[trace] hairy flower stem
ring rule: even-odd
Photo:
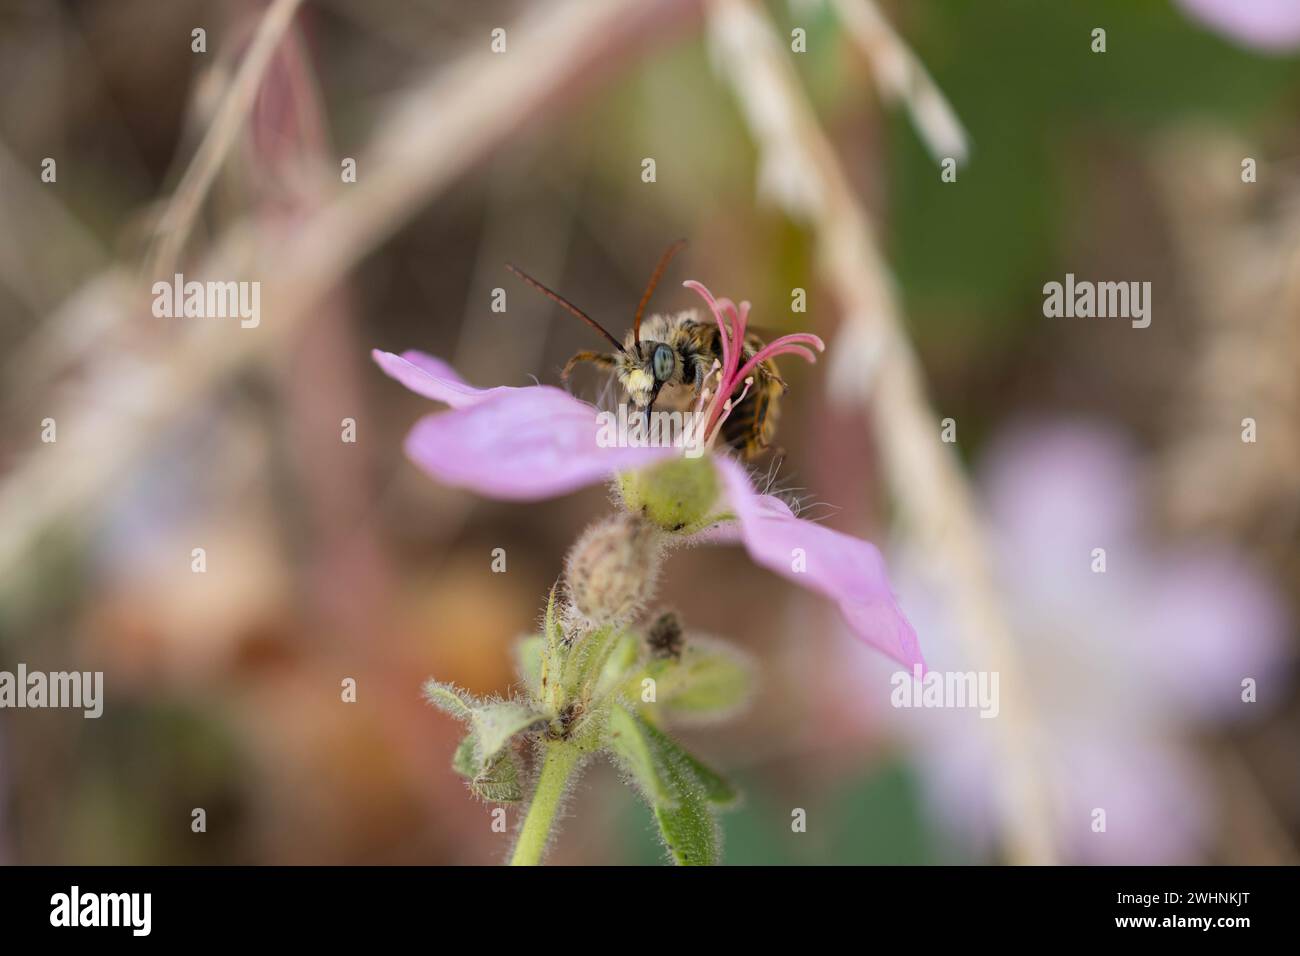
[[[512,866],[534,866],[540,864],[565,791],[582,753],[576,745],[562,741],[547,741],[544,745],[543,763],[534,793],[510,862]]]

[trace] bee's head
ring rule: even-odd
[[[572,357],[562,373],[566,377],[577,361],[593,361],[605,367],[613,365],[619,380],[637,408],[645,411],[648,420],[650,410],[663,387],[668,384],[681,384],[683,380],[683,361],[676,350],[666,343],[641,338],[642,319],[651,295],[673,256],[685,246],[685,240],[679,240],[668,247],[662,256],[636,309],[632,329],[625,342],[621,343],[595,320],[580,309],[527,274],[507,263],[507,268],[521,279],[583,321],[615,347],[616,352],[612,355],[584,352]]]
[[[618,355],[618,378],[637,408],[650,409],[661,389],[667,384],[679,384],[682,380],[682,362],[675,349],[665,343],[646,340]]]

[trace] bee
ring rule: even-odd
[[[590,326],[614,347],[613,353],[581,350],[567,361],[560,376],[566,384],[576,366],[586,362],[613,373],[630,402],[647,416],[654,407],[670,411],[687,411],[694,408],[711,372],[720,365],[723,351],[721,333],[714,321],[700,321],[697,311],[687,310],[672,314],[652,314],[642,323],[647,304],[674,256],[687,244],[680,239],[664,251],[638,304],[631,329],[622,343],[584,311],[511,264],[506,269]],[[745,460],[756,458],[771,447],[779,410],[779,399],[787,388],[771,359],[764,360],[754,368],[752,385],[721,425],[720,438]],[[741,364],[746,362],[765,346],[759,336],[745,335]]]

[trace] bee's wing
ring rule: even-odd
[[[597,408],[607,410],[613,408],[618,402],[621,396],[617,375],[613,370],[602,375],[603,383],[594,404]]]

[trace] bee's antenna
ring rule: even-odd
[[[506,268],[511,272],[543,294],[585,322],[609,341],[621,352],[626,352],[624,346],[596,321],[567,300],[511,264],[506,263]]]
[[[679,239],[670,245],[663,254],[655,270],[650,279],[637,308],[634,319],[634,341],[639,353],[640,347],[640,327],[645,308],[654,290],[672,259],[688,242],[684,239]]]

